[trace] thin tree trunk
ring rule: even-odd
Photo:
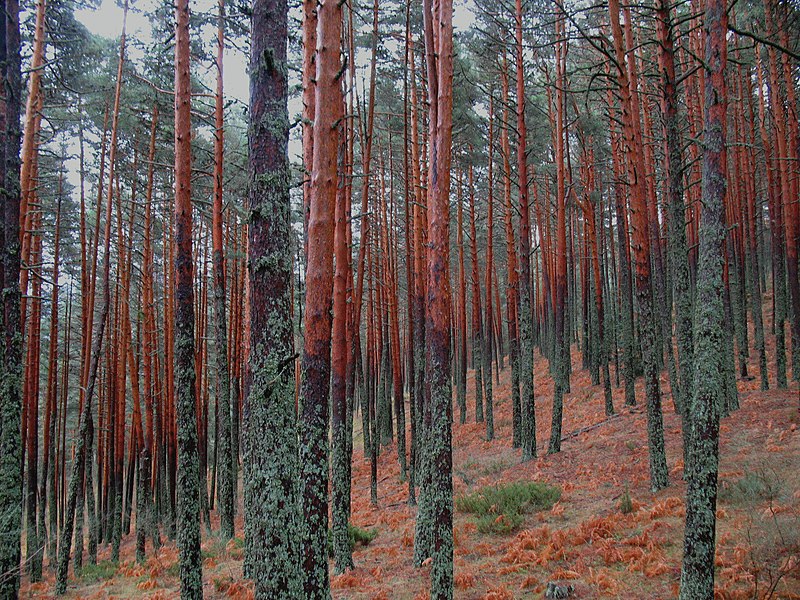
[[[659,0],[657,11],[657,30],[659,41],[659,60],[662,76],[662,104],[665,157],[665,168],[668,180],[669,232],[668,244],[672,273],[672,283],[676,314],[678,373],[671,385],[673,400],[681,415],[683,439],[685,474],[690,458],[691,433],[689,407],[692,396],[693,371],[694,367],[693,354],[692,295],[685,224],[686,216],[683,183],[684,172],[677,92],[672,19],[668,0]]]
[[[472,358],[474,373],[475,407],[475,419],[476,423],[484,422],[483,389],[483,348],[484,344],[483,336],[480,280],[477,249],[477,239],[475,219],[475,195],[472,165],[468,169],[469,191],[470,250],[472,294]],[[491,379],[491,372],[487,377]]]
[[[195,319],[192,248],[191,158],[191,91],[189,37],[189,0],[179,0],[176,4],[175,87],[175,260],[174,264],[175,282],[175,355],[175,373],[174,404],[177,429],[177,543],[179,551],[181,599],[194,600],[203,596],[202,565],[200,550],[200,482],[196,402],[195,367]]]
[[[531,288],[530,258],[531,250],[530,214],[528,198],[527,153],[527,135],[525,111],[526,104],[524,75],[522,27],[523,17],[521,0],[515,0],[515,43],[517,83],[517,132],[518,136],[517,159],[519,187],[520,235],[519,243],[520,281],[519,315],[520,343],[519,366],[521,386],[521,430],[522,460],[526,461],[537,457],[533,366],[533,296]]]
[[[561,445],[563,413],[563,397],[569,386],[570,338],[567,329],[567,254],[566,231],[566,184],[565,143],[564,139],[566,135],[564,119],[566,108],[564,94],[566,83],[566,43],[563,39],[564,17],[559,15],[556,22],[556,37],[560,39],[555,46],[556,62],[555,120],[555,153],[557,174],[556,209],[556,258],[554,320],[555,328],[555,357],[554,390],[550,440],[548,450],[549,454],[560,452]]]
[[[485,268],[486,308],[486,340],[483,353],[484,357],[485,411],[486,427],[486,439],[490,441],[494,438],[494,416],[492,374],[492,359],[495,338],[494,334],[493,289],[492,283],[493,267],[494,209],[493,185],[494,139],[494,95],[490,92],[489,113],[489,139],[488,162],[488,174],[487,185],[488,189],[487,204],[487,237],[486,244],[487,250]]]
[[[218,403],[218,433],[216,440],[219,467],[218,510],[220,517],[220,533],[223,538],[230,539],[234,534],[235,490],[236,482],[233,478],[233,457],[232,447],[229,369],[227,351],[225,258],[223,244],[223,171],[224,149],[223,75],[224,31],[224,0],[219,0],[217,63],[217,85],[215,97],[215,136],[214,140],[215,162],[212,219],[215,336],[216,375],[215,375]]]
[[[511,198],[511,151],[509,137],[510,122],[509,117],[509,94],[508,67],[505,53],[504,53],[501,73],[502,99],[504,109],[503,118],[504,126],[501,133],[501,144],[503,156],[504,186],[504,219],[506,239],[507,272],[506,289],[506,309],[509,345],[509,358],[511,365],[512,436],[512,446],[517,449],[522,445],[522,414],[520,396],[519,351],[517,312],[519,307],[517,259],[513,223],[513,210]]]
[[[126,0],[123,16],[123,22],[112,120],[111,139],[109,157],[110,172],[105,215],[103,267],[103,301],[100,311],[100,319],[92,340],[85,398],[79,418],[78,434],[69,482],[68,498],[61,531],[55,591],[57,596],[66,593],[68,569],[77,500],[78,489],[84,477],[84,469],[87,457],[91,460],[91,454],[87,454],[87,444],[91,449],[91,405],[98,372],[105,332],[109,318],[111,299],[110,272],[110,255],[112,208],[112,194],[117,146],[117,137],[123,65],[125,58],[125,35],[128,4]],[[87,476],[84,493],[93,493]],[[90,522],[90,538],[92,534],[92,526]],[[90,555],[92,543],[90,539]],[[98,486],[102,483],[98,479]],[[90,506],[90,520],[92,511]]]
[[[619,4],[617,0],[609,0],[609,6],[616,57],[619,68],[618,76],[623,108],[624,134],[623,138],[628,161],[629,180],[632,186],[631,209],[633,221],[634,246],[636,257],[636,284],[640,313],[641,346],[644,362],[648,425],[648,441],[650,461],[651,489],[658,490],[668,485],[668,478],[664,444],[658,368],[658,354],[660,350],[656,341],[656,332],[650,262],[650,241],[645,189],[643,180],[645,171],[641,140],[636,136],[639,120],[638,99],[633,96],[638,92],[632,87],[625,64],[625,54],[619,16]]]
[[[49,495],[48,480],[53,488],[54,482],[55,453],[54,448],[55,426],[57,415],[58,381],[58,335],[59,321],[58,317],[60,236],[63,172],[63,163],[59,173],[53,257],[51,308],[48,358],[48,370],[46,404],[44,431],[43,461],[39,494],[41,504],[38,517],[39,547],[36,560],[41,563],[45,547],[45,509],[48,504],[51,515],[55,514],[54,494]],[[51,541],[57,538],[57,531],[51,527],[50,536]],[[51,556],[51,565],[55,562]]]
[[[434,4],[429,0],[425,0],[423,5],[429,108],[428,230],[426,321],[426,380],[429,387],[430,399],[425,412],[426,446],[423,459],[428,480],[423,488],[417,518],[417,536],[424,532],[420,553],[415,547],[415,560],[427,551],[432,559],[430,594],[432,600],[445,600],[453,597],[452,466],[451,350],[450,337],[451,328],[449,266],[449,205],[452,129],[453,35],[453,8],[450,0],[443,0]]]
[[[463,205],[462,182],[460,174],[457,174],[457,226],[458,270],[457,318],[456,329],[457,333],[456,370],[456,380],[457,384],[456,397],[459,408],[459,419],[461,424],[466,423],[467,408],[466,391],[467,366],[466,281],[464,259],[463,218]]]
[[[328,442],[330,374],[331,370],[331,311],[333,276],[334,219],[338,179],[337,158],[343,118],[343,101],[341,89],[341,58],[342,6],[332,0],[326,0],[318,6],[318,27],[316,85],[313,164],[311,176],[311,203],[308,229],[309,235],[303,367],[300,401],[301,405],[300,474],[305,522],[302,553],[305,597],[309,599],[325,599],[330,597],[327,555],[329,446]]]
[[[331,382],[332,430],[333,459],[332,464],[332,519],[331,532],[333,544],[333,554],[338,574],[354,568],[348,528],[350,486],[347,449],[347,377],[347,299],[348,257],[346,217],[346,188],[344,178],[340,178],[336,197],[334,246],[335,268],[333,290],[333,309],[331,361],[332,376]],[[339,161],[341,168],[344,158],[344,137],[340,140]]]

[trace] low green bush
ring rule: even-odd
[[[524,514],[549,509],[559,500],[561,493],[560,488],[537,482],[516,482],[514,483],[485,487],[472,493],[456,497],[454,503],[458,511],[476,515],[476,526],[481,533],[489,533],[506,534],[519,528],[524,522]]]
[[[369,530],[360,528],[351,524],[348,524],[348,535],[350,542],[350,547],[352,551],[358,543],[364,546],[369,545],[379,533],[375,530]],[[333,547],[332,530],[329,528],[327,539],[327,548],[329,556],[333,556]]]
[[[737,504],[747,504],[756,502],[776,500],[781,494],[783,485],[775,471],[765,470],[760,470],[756,472],[747,472],[737,481],[733,482],[722,480],[719,486],[718,496],[720,501]]]
[[[96,564],[84,563],[81,568],[79,575],[84,582],[94,582],[109,579],[117,572],[119,564],[110,561],[102,561]]]
[[[617,505],[617,509],[624,514],[629,514],[634,512],[634,507],[629,491],[628,487],[626,486],[625,490],[620,499]]]

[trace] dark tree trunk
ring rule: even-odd
[[[668,485],[668,474],[664,447],[663,426],[659,380],[659,359],[660,347],[657,342],[656,318],[654,306],[651,271],[650,243],[645,182],[645,169],[641,138],[636,136],[640,120],[638,90],[632,86],[625,63],[625,54],[619,16],[619,4],[617,0],[609,0],[609,6],[616,57],[619,67],[618,76],[623,112],[624,147],[628,158],[628,177],[632,188],[631,207],[635,255],[636,275],[635,279],[639,309],[640,343],[643,356],[647,413],[651,485],[652,490],[658,490]]]
[[[226,295],[225,262],[223,243],[223,171],[224,147],[223,80],[224,28],[224,0],[219,0],[217,68],[217,85],[215,97],[215,130],[214,147],[215,151],[214,196],[212,211],[212,231],[213,289],[215,326],[216,386],[218,403],[218,434],[216,438],[216,450],[218,454],[218,510],[220,517],[220,535],[227,540],[234,537],[235,485],[233,463],[231,424],[230,387],[226,311]]]
[[[521,389],[521,432],[522,460],[529,460],[537,456],[533,369],[534,357],[533,348],[534,344],[533,319],[533,297],[531,287],[530,256],[530,215],[528,199],[527,160],[527,134],[525,116],[525,96],[522,29],[523,23],[522,4],[521,0],[516,0],[515,44],[517,83],[517,130],[518,135],[517,160],[519,184],[519,200],[520,222],[519,255],[520,268],[519,273],[519,366]]]
[[[194,600],[203,596],[201,555],[200,550],[200,481],[196,406],[193,263],[192,246],[191,162],[191,91],[189,37],[189,0],[178,0],[176,7],[175,92],[175,360],[175,411],[177,427],[177,543],[179,551],[181,599]]]
[[[331,363],[332,451],[332,518],[331,533],[336,571],[340,573],[354,567],[348,529],[351,486],[349,468],[347,414],[348,409],[347,386],[348,352],[347,299],[347,283],[349,275],[349,251],[347,243],[346,184],[341,176],[336,197],[334,247],[335,269],[334,277]],[[344,166],[345,140],[341,137],[338,162],[340,168]]]
[[[2,196],[4,217],[2,271],[4,341],[3,345],[2,380],[0,387],[0,508],[0,533],[5,541],[0,546],[0,573],[12,574],[0,580],[0,597],[16,598],[20,586],[19,569],[21,556],[22,460],[21,422],[22,378],[22,335],[20,317],[21,294],[19,285],[20,263],[19,221],[20,215],[20,123],[21,77],[19,5],[17,0],[7,0],[5,4],[5,20],[0,47],[0,64],[5,91],[5,110],[3,115],[2,172],[4,187]]]
[[[286,52],[288,6],[285,0],[259,0],[253,5],[250,80],[250,168],[248,272],[250,300],[250,364],[252,379],[245,399],[243,436],[244,452],[245,545],[257,597],[303,598],[299,560],[301,519],[300,515],[294,381],[295,359],[291,318],[292,239],[289,194],[288,131]]]

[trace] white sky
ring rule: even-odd
[[[114,0],[102,0],[98,9],[84,9],[75,12],[76,18],[94,34],[115,40],[121,34],[123,15],[123,8]],[[237,99],[245,105],[249,104],[249,80],[247,71],[248,59],[242,51],[226,46],[223,70],[225,97]],[[135,0],[129,9],[126,29],[128,39],[136,39],[145,44],[152,40],[150,23],[145,13],[153,10],[159,0]],[[475,11],[474,0],[455,0],[454,11],[454,28],[456,32],[467,30],[475,20]],[[302,155],[302,146],[299,131],[295,130],[289,138],[289,159],[300,162]],[[190,0],[190,11],[216,13],[217,0]],[[302,109],[301,97],[296,96],[289,101],[290,121],[299,115]],[[143,57],[141,48],[128,43],[127,55],[130,60],[137,61]],[[210,45],[217,31],[209,27],[200,32],[193,31],[192,35],[202,35]],[[356,64],[360,66],[369,64],[369,50],[363,49],[356,58]],[[198,73],[206,73],[209,78],[215,77],[215,69],[208,69],[209,64],[194,70]],[[290,86],[298,85],[297,73],[290,73]],[[210,89],[214,89],[213,79],[206,82]]]
[[[95,34],[115,40],[121,33],[123,10],[114,0],[103,0],[98,10],[85,9],[76,11],[76,18]],[[247,103],[249,91],[249,82],[247,74],[247,59],[241,52],[227,48],[224,59],[224,83],[226,96],[230,96]],[[151,0],[138,0],[129,11],[127,21],[127,33],[130,38],[134,38],[147,43],[151,38],[151,29],[149,21],[143,11],[152,9],[156,3]],[[454,29],[460,31],[468,29],[474,21],[474,0],[456,0],[454,11]],[[216,11],[216,0],[192,0],[189,10],[200,11]],[[129,57],[134,60],[141,58],[139,50],[129,45]]]
[[[114,0],[103,0],[98,10],[87,9],[76,11],[76,18],[93,33],[107,38],[116,39],[121,34],[123,10]],[[248,99],[249,85],[246,70],[246,59],[241,52],[227,47],[224,59],[224,79],[225,93],[246,103]],[[143,12],[152,10],[156,3],[151,0],[138,0],[129,11],[127,21],[127,37],[134,38],[146,43],[151,40],[151,28],[149,20]],[[190,10],[201,11],[216,11],[216,0],[192,0]],[[127,51],[130,58],[135,60],[142,58],[141,50],[130,45]]]

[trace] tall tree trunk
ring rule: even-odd
[[[635,353],[631,262],[625,189],[622,184],[622,136],[616,129],[615,112],[613,101],[613,92],[609,89],[610,134],[614,177],[616,181],[614,188],[615,192],[615,209],[617,220],[617,240],[619,261],[618,290],[621,303],[620,335],[622,347],[622,367],[624,383],[625,401],[626,406],[635,406]]]
[[[416,327],[413,317],[414,289],[416,284],[414,265],[415,260],[414,233],[416,225],[412,200],[415,196],[416,181],[412,178],[410,123],[409,105],[410,97],[409,76],[412,57],[411,26],[411,1],[407,0],[406,5],[404,71],[404,184],[406,263],[407,300],[406,304],[407,326],[407,375],[409,398],[410,435],[409,470],[408,488],[410,505],[416,505],[416,455],[418,442],[417,415],[417,391],[414,341],[416,337]],[[352,10],[351,12],[350,42],[353,46]],[[351,67],[351,83],[354,78],[354,68]],[[353,323],[348,333],[352,336]],[[351,48],[351,55],[355,52]]]
[[[753,93],[751,80],[749,74],[746,78],[740,73],[742,92],[742,103],[746,94],[747,96],[749,126],[746,133],[748,143],[745,148],[746,158],[743,171],[746,175],[747,187],[746,192],[745,209],[747,228],[746,234],[749,263],[750,304],[754,330],[755,346],[759,356],[760,390],[765,391],[769,387],[767,362],[763,322],[761,278],[759,272],[759,246],[757,234],[757,219],[755,181],[756,163],[754,150],[755,140],[755,125],[753,115]],[[744,129],[744,114],[740,117]]]
[[[215,338],[216,373],[215,377],[218,402],[218,434],[216,439],[219,466],[218,509],[220,517],[220,532],[223,538],[230,539],[234,534],[235,490],[236,482],[233,478],[233,454],[232,449],[230,391],[226,318],[226,289],[225,258],[223,244],[223,171],[224,149],[223,74],[224,35],[224,0],[219,0],[217,63],[217,85],[215,97],[215,133],[214,144],[215,160],[212,220]]]
[[[361,383],[365,385],[364,374],[370,369],[364,370],[361,358],[361,346],[360,327],[363,298],[366,254],[370,237],[370,220],[369,209],[371,160],[375,105],[375,92],[377,65],[378,23],[378,0],[373,1],[373,21],[371,45],[369,96],[367,107],[366,129],[362,133],[362,176],[360,226],[361,239],[359,245],[358,266],[355,291],[353,297],[354,306],[353,311],[353,340],[354,364],[359,366],[355,369],[353,376],[361,375]],[[361,394],[362,426],[365,455],[371,454],[372,438],[369,423],[368,394]]]
[[[601,270],[600,258],[601,254],[598,239],[596,212],[597,208],[592,199],[597,196],[594,168],[593,136],[589,136],[584,145],[583,164],[581,168],[584,173],[584,183],[585,197],[578,201],[583,212],[586,229],[587,242],[590,247],[593,281],[593,288],[595,299],[595,311],[597,315],[597,338],[600,366],[603,382],[605,409],[606,415],[613,415],[614,411],[609,370],[609,361],[605,327],[604,288]],[[601,213],[601,229],[602,227],[602,210]]]
[[[27,334],[25,338],[27,345],[23,385],[23,402],[27,407],[27,417],[23,413],[23,429],[27,437],[25,458],[26,466],[26,556],[27,570],[33,583],[41,580],[41,566],[38,537],[45,532],[37,532],[37,509],[39,504],[37,494],[39,451],[39,396],[41,343],[42,277],[37,267],[42,261],[42,237],[40,233],[42,220],[38,194],[30,194],[31,204],[35,209],[31,208],[28,223],[31,228],[29,254],[24,264],[28,264],[26,271],[33,270],[35,275],[31,288],[30,314],[27,320]],[[38,180],[38,163],[32,169],[32,180]],[[37,161],[38,153],[33,155]]]
[[[0,507],[0,533],[5,541],[0,546],[0,573],[9,573],[0,582],[0,597],[17,598],[20,582],[19,571],[21,555],[22,461],[21,421],[22,379],[22,334],[20,318],[21,295],[19,286],[20,266],[20,122],[21,76],[19,6],[17,0],[5,0],[5,23],[0,34],[0,67],[6,92],[2,144],[4,154],[1,167],[4,184],[2,192],[4,222],[3,233],[2,283],[3,295],[3,327],[4,333],[2,371],[2,383],[0,387]]]
[[[564,16],[558,16],[556,23],[556,36],[559,40],[555,46],[556,66],[555,117],[555,153],[557,174],[556,209],[556,255],[554,316],[555,332],[555,356],[554,389],[551,431],[548,453],[560,453],[563,415],[563,397],[569,386],[570,338],[567,329],[567,254],[566,231],[566,189],[565,138],[567,134],[564,121],[566,109],[564,91],[566,84],[566,42],[564,38]]]
[[[517,317],[519,305],[517,259],[513,223],[513,210],[511,196],[511,152],[509,136],[510,123],[509,118],[509,81],[507,59],[504,51],[501,74],[502,102],[504,107],[503,120],[505,124],[501,133],[501,146],[503,151],[504,191],[504,219],[506,239],[507,274],[506,287],[506,309],[509,345],[509,360],[511,364],[512,437],[512,446],[517,449],[522,443],[522,415],[520,393],[518,322]]]
[[[288,7],[286,0],[258,0],[254,5],[252,24],[249,175],[248,282],[250,313],[251,382],[245,399],[244,422],[244,461],[245,547],[251,558],[251,573],[257,597],[303,598],[302,575],[300,568],[300,535],[301,521],[298,474],[295,402],[293,369],[295,362],[292,322],[288,317],[292,300],[290,295],[292,240],[289,192],[287,83],[286,60]]]
[[[87,446],[91,450],[93,430],[91,419],[91,406],[101,358],[105,330],[108,325],[111,304],[110,261],[111,225],[112,221],[114,169],[116,160],[120,100],[121,94],[122,74],[125,58],[126,24],[128,4],[126,0],[124,7],[123,20],[114,102],[112,113],[112,124],[109,157],[110,170],[105,215],[102,282],[103,286],[103,301],[101,305],[98,325],[91,342],[90,358],[86,375],[87,382],[84,401],[79,418],[78,433],[70,477],[66,508],[60,534],[59,552],[55,591],[57,596],[66,593],[68,570],[77,501],[78,489],[84,479],[84,471],[87,459],[91,461],[91,453],[87,453]],[[84,494],[93,494],[90,477],[86,477]],[[90,522],[90,556],[93,550],[91,538],[96,530]],[[98,204],[97,229],[99,235],[100,212]],[[98,490],[102,484],[98,473]],[[102,454],[98,449],[98,461]],[[90,506],[90,521],[93,512]]]
[[[346,200],[347,187],[342,176],[336,195],[334,246],[335,268],[333,290],[333,309],[331,363],[332,374],[331,382],[332,432],[332,520],[331,531],[333,544],[333,555],[338,573],[354,568],[348,528],[349,516],[350,474],[348,470],[347,437],[347,365],[348,361],[347,332],[347,285],[349,258],[349,250],[347,244]],[[340,141],[339,156],[340,167],[344,167],[344,137]]]
[[[39,490],[40,506],[38,518],[39,545],[36,560],[40,562],[39,569],[40,570],[46,542],[45,530],[45,508],[47,504],[51,515],[55,513],[56,507],[48,493],[48,480],[52,489],[54,484],[55,448],[54,443],[58,389],[58,335],[59,321],[58,317],[60,238],[61,212],[64,172],[62,163],[58,181],[58,191],[54,239],[50,327],[48,357],[48,370],[44,432],[43,462]],[[51,541],[57,538],[57,531],[51,527],[50,536]]]
[[[475,195],[473,175],[473,169],[470,164],[469,171],[469,199],[470,251],[472,294],[472,354],[474,374],[475,406],[475,423],[480,423],[484,421],[483,393],[483,333],[480,282],[477,248],[477,239],[475,219]],[[491,379],[491,372],[486,376]]]
[[[461,178],[457,173],[457,198],[456,202],[457,210],[457,239],[456,244],[458,251],[458,268],[457,321],[456,328],[457,332],[456,371],[456,378],[457,384],[456,397],[460,415],[459,419],[461,424],[466,423],[467,405],[466,394],[467,356],[466,279],[464,262],[463,215],[463,205],[462,182]]]
[[[788,245],[794,245],[794,241],[785,236],[789,214],[784,205],[789,206],[797,201],[795,197],[789,203],[790,189],[787,160],[786,135],[785,131],[787,123],[786,112],[784,106],[785,94],[781,87],[778,75],[777,50],[770,45],[767,49],[768,63],[768,77],[765,83],[769,94],[769,105],[772,115],[773,124],[770,142],[774,156],[774,193],[770,194],[770,222],[772,231],[773,285],[774,317],[776,360],[776,378],[778,388],[786,389],[787,385],[787,361],[785,347],[785,322],[787,315],[787,297],[786,264]],[[777,37],[772,13],[774,9],[772,0],[767,0],[765,8],[765,28],[770,36]],[[794,262],[789,272],[797,278],[797,257],[795,253]]]
[[[417,519],[417,535],[424,531],[423,548],[432,559],[430,597],[435,600],[453,598],[452,465],[451,352],[450,335],[451,328],[449,266],[449,206],[453,94],[453,9],[451,0],[436,2],[424,0],[423,7],[429,106],[428,231],[426,321],[426,379],[430,396],[425,415],[426,446],[424,456],[427,486],[423,487]],[[415,560],[422,554],[415,549]]]
[[[179,551],[181,598],[186,600],[203,597],[202,568],[200,548],[200,482],[198,447],[195,372],[195,328],[192,241],[191,164],[191,89],[189,39],[189,0],[178,0],[176,7],[175,85],[175,275],[175,393],[174,400],[177,442],[177,543]]]
[[[520,344],[519,363],[521,390],[522,427],[521,432],[522,458],[525,462],[537,456],[533,368],[534,359],[533,336],[533,297],[531,289],[530,252],[530,215],[528,199],[527,154],[527,134],[525,114],[525,94],[522,28],[523,17],[521,0],[516,0],[515,9],[515,43],[517,84],[517,131],[518,137],[517,158],[519,189],[520,233],[519,246],[520,276],[519,289],[519,314]]]
[[[137,560],[144,561],[146,537],[150,533],[155,550],[160,544],[155,508],[153,504],[152,485],[155,479],[154,462],[154,375],[158,377],[158,369],[154,367],[157,343],[153,313],[154,309],[152,237],[152,202],[156,133],[158,114],[158,106],[154,103],[151,125],[145,209],[142,279],[143,345],[143,362],[145,421],[145,430],[144,443],[140,458],[139,486],[137,490],[137,545]]]
[[[689,464],[691,431],[689,407],[692,396],[693,362],[692,296],[685,225],[686,217],[683,182],[684,170],[682,151],[683,144],[679,119],[674,52],[674,36],[670,5],[668,0],[659,0],[657,11],[657,31],[659,42],[659,62],[662,79],[662,106],[664,135],[665,167],[668,183],[668,242],[676,317],[678,370],[676,380],[671,384],[673,400],[681,414],[685,467]]]
[[[326,0],[318,6],[318,25],[316,87],[316,113],[314,123],[314,152],[311,179],[311,203],[308,229],[309,240],[306,282],[304,351],[302,361],[303,375],[300,398],[301,414],[300,477],[305,521],[302,553],[305,597],[309,599],[325,599],[330,597],[327,555],[329,446],[328,442],[330,374],[331,370],[331,312],[333,277],[334,217],[338,182],[337,160],[342,124],[343,103],[340,78],[342,74],[341,65],[342,5],[332,0]]]
[[[703,205],[699,236],[700,240],[697,293],[695,308],[695,370],[691,412],[692,424],[692,459],[688,477],[686,521],[680,599],[713,598],[719,426],[719,407],[724,404],[725,382],[723,287],[723,244],[726,236],[724,210],[724,200],[726,192],[726,110],[727,106],[725,72],[727,56],[727,20],[726,3],[720,0],[707,0],[705,18],[705,84],[703,178]]]
[[[637,90],[632,87],[628,74],[619,15],[619,4],[617,0],[609,0],[609,5],[616,58],[619,69],[618,78],[622,100],[624,129],[623,139],[628,160],[628,176],[632,187],[631,206],[636,268],[636,284],[640,313],[640,342],[643,356],[647,405],[648,439],[650,462],[651,489],[658,490],[669,485],[664,445],[658,366],[659,347],[656,341],[656,328],[651,277],[650,239],[648,225],[647,201],[644,178],[645,172],[641,140],[636,134],[640,120],[638,106]]]
[[[494,341],[493,298],[492,294],[494,218],[493,177],[494,145],[494,95],[490,92],[489,111],[489,131],[488,174],[487,185],[488,189],[487,202],[487,239],[486,244],[487,250],[485,268],[486,308],[486,335],[483,355],[484,361],[485,407],[486,429],[486,439],[490,441],[494,438],[494,415],[492,377],[492,361]]]

